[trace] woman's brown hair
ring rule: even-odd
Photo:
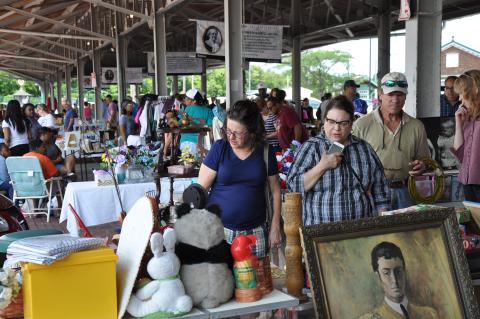
[[[471,117],[476,120],[480,119],[480,70],[473,69],[465,72],[461,75],[457,79],[454,84],[454,89],[456,93],[462,95],[462,98],[469,101],[472,106],[469,111]]]

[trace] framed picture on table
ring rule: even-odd
[[[331,319],[356,318],[395,318],[399,315],[411,318],[478,318],[479,310],[461,240],[458,223],[453,208],[444,208],[432,210],[377,217],[354,221],[348,221],[301,227],[301,236],[310,279],[317,318]]]

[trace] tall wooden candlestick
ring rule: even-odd
[[[286,263],[286,276],[285,285],[289,294],[301,299],[305,297],[302,292],[304,285],[305,276],[302,264],[302,250],[299,229],[302,225],[302,210],[301,193],[285,193],[284,214],[284,229],[286,236],[286,247],[285,251]]]

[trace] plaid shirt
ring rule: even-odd
[[[441,113],[440,114],[441,117],[450,117],[455,116],[455,113],[458,109],[461,103],[460,99],[453,105],[450,104],[445,95],[442,94],[440,100]]]
[[[343,151],[344,159],[336,169],[326,171],[319,179],[311,190],[304,192],[304,173],[314,167],[320,160],[322,155],[330,146],[330,142],[323,133],[304,142],[297,155],[287,177],[288,188],[293,192],[300,192],[303,196],[303,225],[308,225],[332,222],[342,220],[357,219],[374,215],[380,209],[390,209],[390,190],[380,161],[372,147],[366,142],[350,134],[348,146]],[[369,199],[362,189],[358,180],[353,173],[352,168],[361,181],[364,189],[370,194]],[[370,202],[374,204],[376,212],[372,211]]]

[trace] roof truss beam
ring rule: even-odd
[[[0,53],[0,57],[12,58],[19,59],[33,60],[42,61],[46,61],[60,63],[73,63],[76,61],[72,60],[60,59],[56,59],[40,57],[29,56],[19,55],[10,54]]]
[[[72,51],[82,54],[87,54],[90,52],[62,43],[59,41],[53,41],[46,38],[42,38],[41,41],[51,45],[56,46]],[[38,40],[38,39],[33,37],[27,36],[26,38],[34,39]]]
[[[99,0],[84,0],[82,1],[86,2],[99,6],[115,11],[121,13],[134,16],[139,18],[142,19],[150,20],[152,18],[151,17],[142,13],[132,10],[119,6]]]
[[[61,59],[65,59],[65,56],[58,55],[54,53],[49,52],[44,50],[41,50],[37,48],[29,46],[19,43],[12,41],[11,41],[4,39],[0,39],[0,43],[3,42],[3,43],[15,46],[32,51],[32,52],[36,52],[44,55],[48,55],[52,57]]]
[[[106,41],[102,38],[91,36],[74,35],[68,34],[51,33],[43,32],[27,31],[10,29],[0,28],[0,33],[7,33],[23,35],[27,35],[43,37],[62,38],[68,39],[89,40]]]
[[[4,6],[5,9],[12,11],[25,16],[34,18],[43,21],[71,30],[74,30],[86,34],[88,34],[95,37],[102,38],[109,41],[114,41],[114,38],[106,35],[95,32],[72,25],[53,19],[37,14],[23,10],[11,7],[12,6]]]

